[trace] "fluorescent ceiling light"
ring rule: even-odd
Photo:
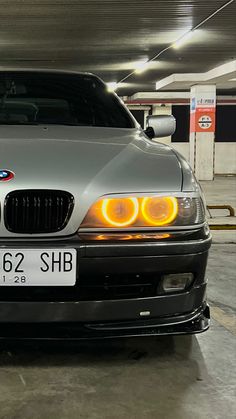
[[[108,82],[107,85],[107,89],[109,92],[113,92],[117,90],[118,86],[118,83],[116,82]]]
[[[158,53],[147,62],[153,62],[171,48],[178,48],[190,38],[196,30],[203,26],[203,25],[228,6],[232,4],[235,0],[229,0],[217,9],[213,11],[210,15],[206,16],[203,20],[186,33],[175,42],[162,49],[161,51],[157,52]],[[139,66],[120,80],[120,83],[122,83],[132,76],[136,73],[140,73],[147,69],[147,63],[146,65],[142,64],[141,69]]]
[[[229,81],[236,81],[236,78],[231,78],[233,79],[229,79]]]
[[[188,32],[180,38],[172,45],[174,49],[178,49],[179,48],[192,38],[194,31],[190,31]]]
[[[140,74],[142,73],[148,69],[149,62],[148,61],[144,61],[137,65],[136,70],[135,68],[135,72],[136,74]]]

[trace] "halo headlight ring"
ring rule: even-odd
[[[141,212],[144,219],[147,224],[155,226],[164,226],[169,224],[174,221],[178,214],[178,203],[177,198],[173,197],[159,197],[146,197],[142,199],[141,206]]]
[[[132,225],[136,220],[138,216],[139,212],[139,206],[138,199],[133,197],[127,197],[129,198],[111,199],[107,198],[102,201],[102,205],[101,209],[103,217],[110,226],[117,227],[126,227]],[[115,214],[116,206],[120,206],[122,212],[122,205],[125,214],[118,216]]]

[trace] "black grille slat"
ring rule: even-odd
[[[40,226],[40,221],[41,207],[41,203],[40,198],[38,198],[36,208],[36,214],[35,219],[36,219],[35,223],[37,230]]]
[[[49,205],[48,200],[49,199],[45,198],[44,203],[44,209],[45,225],[46,230],[48,227],[48,209]]]
[[[20,191],[13,191],[6,197],[5,204],[5,225],[8,230],[15,233],[28,234],[36,234],[51,233],[60,231],[65,227],[68,222],[72,212],[74,204],[74,199],[72,195],[65,191],[49,190],[22,190]]]
[[[63,210],[64,202],[63,198],[59,199],[60,202],[59,207],[59,219],[61,223],[63,216]]]
[[[22,225],[23,229],[25,228],[26,218],[26,200],[24,196],[22,199]]]

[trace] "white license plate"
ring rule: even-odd
[[[9,249],[5,249],[0,251],[0,286],[71,286],[75,285],[76,279],[76,249]]]

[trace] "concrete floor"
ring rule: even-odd
[[[212,325],[209,331],[197,336],[190,336],[128,339],[103,343],[95,343],[76,345],[39,346],[35,344],[28,347],[5,347],[0,350],[0,419],[37,419],[45,417],[52,419],[72,419],[76,418],[101,419],[125,418],[130,419],[202,419],[235,418],[236,406],[236,368],[235,363],[236,345],[235,300],[235,264],[233,254],[236,250],[236,244],[214,244],[210,255],[208,271],[209,283],[209,298],[212,309]]]
[[[215,179],[212,181],[202,181],[201,184],[205,194],[207,201],[207,205],[223,205],[227,204],[232,206],[236,210],[236,176],[215,176]]]
[[[208,273],[209,282],[208,297],[211,305],[212,323],[210,330],[201,335],[189,336],[127,339],[100,343],[86,343],[74,345],[56,345],[4,346],[0,344],[0,419],[40,419],[44,417],[51,419],[73,419],[77,418],[100,419],[153,419],[228,419],[235,418],[236,404],[236,312],[235,264],[236,241],[231,232],[221,232],[217,231],[209,258]]]

